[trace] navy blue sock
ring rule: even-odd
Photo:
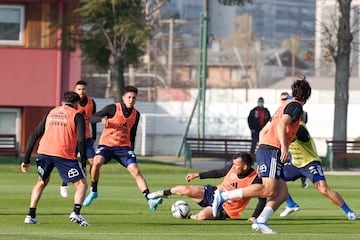
[[[287,197],[286,203],[287,207],[291,208],[298,207],[300,206],[292,199],[292,198],[290,194],[288,194],[288,199]]]
[[[346,215],[348,212],[352,212],[352,211],[345,202],[342,204],[343,205],[339,207],[345,212]]]

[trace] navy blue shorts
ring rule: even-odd
[[[103,145],[99,145],[96,151],[96,155],[100,155],[104,157],[105,158],[105,162],[104,164],[108,163],[111,159],[115,159],[118,162],[123,166],[127,168],[130,164],[135,163],[137,163],[135,154],[131,149],[130,147],[117,147],[119,146],[114,147],[110,147]]]
[[[256,153],[256,158],[258,165],[258,169],[259,175],[260,177],[264,177],[276,179],[283,178],[283,165],[280,160],[280,150],[278,149],[269,149],[259,148]]]
[[[296,166],[294,166],[290,161],[284,164],[284,180],[287,181],[294,181],[303,176],[308,178],[309,179],[314,183],[318,182],[318,181],[322,180],[326,181],[322,168],[321,163],[317,161],[314,161],[305,166],[301,168],[297,168]]]
[[[204,191],[204,196],[202,201],[198,203],[199,206],[204,207],[212,206],[212,205],[214,198],[214,192],[216,189],[216,187],[211,185],[205,185],[204,187],[205,193]]]
[[[204,187],[205,193],[204,191],[204,196],[202,201],[198,203],[199,206],[204,207],[212,207],[212,204],[214,200],[214,192],[217,188],[215,186],[209,185],[205,185]],[[223,208],[223,207],[221,204],[218,211],[221,213],[215,218],[218,219],[223,219],[228,218],[228,216]]]
[[[41,178],[44,181],[50,177],[52,170],[56,167],[64,183],[72,182],[72,183],[84,178],[86,176],[82,168],[81,163],[77,160],[71,160],[69,159],[41,154],[39,154],[36,160],[37,170],[38,170],[38,174]]]

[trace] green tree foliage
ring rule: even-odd
[[[85,62],[94,64],[106,72],[109,68],[111,73],[112,95],[115,101],[120,101],[125,85],[123,70],[130,64],[135,64],[143,53],[149,36],[152,29],[150,25],[146,22],[143,6],[141,0],[114,0],[110,1],[104,0],[80,0],[81,6],[77,11],[80,15],[82,19],[83,30],[80,42]]]
[[[146,49],[146,45],[151,35],[152,27],[150,24],[152,14],[160,9],[168,0],[80,0],[80,7],[76,12],[81,16],[83,29],[80,41],[84,59],[88,63],[94,64],[105,72],[110,69],[111,77],[111,88],[112,96],[115,101],[120,101],[122,93],[125,87],[124,70],[130,64],[137,64],[139,57],[143,55]],[[242,5],[253,2],[250,0],[217,0],[224,5]]]

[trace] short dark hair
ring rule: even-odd
[[[75,85],[83,85],[87,86],[87,82],[83,80],[78,80],[80,81],[77,81]]]
[[[301,76],[301,77],[294,81],[291,87],[292,91],[292,95],[295,99],[303,102],[306,103],[306,102],[309,98],[311,95],[311,87],[305,76]]]
[[[129,92],[133,92],[137,95],[138,94],[138,90],[135,86],[129,85],[130,86],[126,86],[125,89],[124,94],[122,95],[124,95]]]
[[[63,101],[67,103],[71,103],[73,104],[80,101],[80,97],[76,92],[70,91],[66,91],[65,93],[64,91],[63,97]]]
[[[243,152],[241,152],[236,154],[232,157],[234,158],[232,159],[241,158],[244,163],[250,167],[251,167],[253,163],[253,159],[251,155],[249,153]]]

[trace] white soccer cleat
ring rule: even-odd
[[[158,190],[160,191],[156,191],[148,194],[147,197],[149,199],[154,199],[158,198],[163,197],[169,198],[171,196],[166,196],[164,195],[164,191],[162,190]]]
[[[222,191],[218,189],[214,191],[214,199],[212,205],[212,209],[213,217],[215,217],[216,218],[219,212],[220,206],[225,202],[221,194],[224,191]]]
[[[300,210],[300,209],[299,205],[298,207],[286,207],[284,211],[280,213],[281,218],[282,217],[285,217],[294,212],[296,212]]]
[[[357,220],[358,218],[357,214],[354,212],[348,212],[347,215],[348,220]]]
[[[61,197],[66,198],[68,197],[68,186],[60,186],[60,193]]]
[[[252,225],[252,229],[256,231],[260,232],[264,234],[278,234],[272,230],[265,221],[265,223],[260,223],[255,220],[253,224]]]
[[[35,218],[33,218],[29,215],[28,214],[25,218],[24,223],[27,224],[40,224],[40,222]]]
[[[76,212],[72,212],[69,217],[70,221],[76,223],[77,223],[81,226],[90,226],[90,225],[85,219],[82,215],[78,215],[74,213]]]

